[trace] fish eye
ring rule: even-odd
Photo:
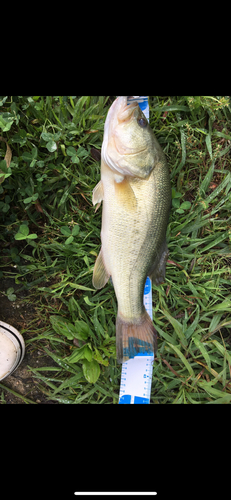
[[[139,126],[141,126],[143,128],[147,126],[147,123],[146,119],[142,117],[142,119],[141,117],[138,121]]]

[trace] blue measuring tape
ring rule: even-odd
[[[154,358],[154,352],[150,354],[141,353],[125,362],[122,365],[121,380],[119,398],[119,404],[150,404],[151,387]],[[151,319],[153,319],[152,308],[152,286],[150,278],[147,277],[144,289],[144,294],[143,299],[144,305]],[[148,96],[131,96],[127,99],[129,104],[134,101],[138,102],[141,109],[149,122],[149,113]]]

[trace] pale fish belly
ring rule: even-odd
[[[101,239],[105,265],[112,278],[118,304],[118,314],[126,321],[137,321],[144,312],[143,299],[144,284],[149,271],[158,253],[165,238],[169,209],[169,182],[168,175],[163,175],[163,164],[157,164],[147,180],[131,179],[129,181],[135,196],[137,203],[136,207],[130,207],[123,204],[116,195],[116,191],[119,187],[114,181],[114,175],[102,174],[102,180],[104,188],[104,194]]]

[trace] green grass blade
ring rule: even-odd
[[[174,350],[185,366],[189,373],[194,379],[195,375],[195,374],[193,369],[190,364],[185,357],[178,347],[170,343],[167,344]]]
[[[183,332],[183,327],[179,321],[178,321],[170,315],[170,313],[165,309],[161,309],[168,320],[172,325],[180,340],[183,346],[187,347],[187,340]]]
[[[199,349],[207,364],[210,369],[211,369],[211,364],[210,357],[205,347],[201,341],[197,338],[193,337],[193,340],[195,344]]]

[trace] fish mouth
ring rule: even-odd
[[[129,121],[137,108],[139,109],[139,105],[138,102],[134,101],[130,104],[128,106],[127,99],[128,96],[120,96],[116,99],[115,103],[121,108],[117,111],[117,119],[119,123],[124,124],[124,123]],[[114,141],[114,145],[116,149],[119,154],[124,156],[137,155],[145,151],[145,147],[139,150],[133,148],[129,148],[127,145],[123,146],[119,137],[118,138],[116,133],[115,132]]]
[[[118,96],[112,104],[109,110],[108,115],[111,119],[113,115],[117,115],[117,119],[122,122],[127,121],[134,111],[134,109],[139,107],[138,101],[134,101],[129,104],[128,104],[127,100],[128,96]]]
[[[128,105],[127,101],[127,97],[129,96],[119,96],[121,97],[117,98],[121,100],[117,103],[120,104],[121,108],[118,113],[117,117],[119,122],[124,122],[129,121],[130,118],[133,114],[135,109],[136,109],[139,107],[138,102],[135,101]]]

